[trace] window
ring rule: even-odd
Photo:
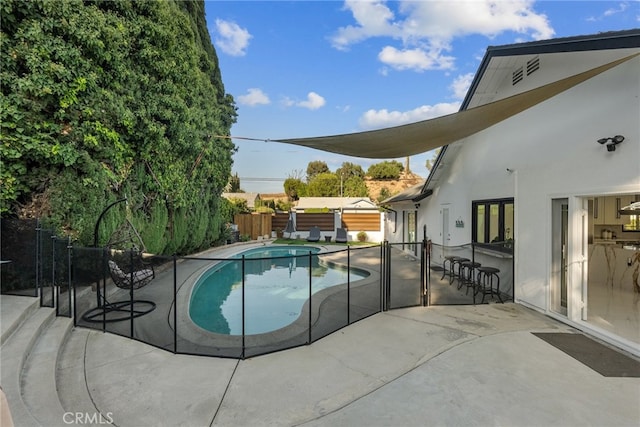
[[[640,215],[628,215],[628,219],[623,223],[622,227],[622,231],[625,232],[636,231],[640,231]]]
[[[514,202],[512,198],[507,199],[503,199],[476,201],[472,202],[472,210],[473,220],[472,229],[473,243],[481,244],[485,244],[489,247],[506,252],[512,252],[513,248],[514,212]]]

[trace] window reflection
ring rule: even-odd
[[[472,202],[473,216],[472,234],[474,243],[486,244],[498,250],[512,252],[513,248],[514,214],[514,207],[513,198],[508,199],[502,199],[478,201]]]

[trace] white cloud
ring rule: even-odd
[[[318,94],[314,92],[309,92],[306,100],[297,104],[301,107],[307,108],[313,110],[320,108],[325,105],[326,102],[324,98]]]
[[[466,73],[468,74],[460,75],[453,80],[453,83],[449,86],[453,93],[453,96],[457,99],[464,99],[472,82],[474,77],[474,73]]]
[[[411,69],[417,71],[421,71],[435,69],[449,69],[453,67],[453,57],[445,56],[441,56],[436,52],[428,52],[419,48],[399,50],[391,46],[387,46],[382,49],[378,56],[379,60],[395,69],[402,70]]]
[[[385,5],[385,1],[374,0],[372,1],[350,0],[345,1],[344,9],[352,12],[354,18],[358,24],[357,26],[349,26],[340,28],[335,36],[332,37],[332,43],[335,48],[342,50],[346,50],[349,45],[375,36],[388,36],[396,33],[400,36],[399,29],[391,22],[395,16],[392,11]]]
[[[610,16],[615,15],[615,14],[624,12],[628,7],[628,3],[624,2],[626,3],[621,3],[619,4],[617,9],[613,8],[608,9],[604,12],[604,16]]]
[[[432,69],[453,69],[453,58],[444,54],[451,49],[451,42],[456,38],[474,34],[482,35],[490,38],[506,31],[511,31],[535,40],[552,38],[554,31],[545,15],[536,12],[533,8],[534,0],[513,0],[507,1],[485,0],[463,1],[400,1],[396,16],[384,0],[346,0],[345,9],[351,11],[356,24],[339,28],[331,40],[335,48],[345,50],[351,45],[373,37],[386,37],[396,39],[401,46],[395,47],[387,46],[379,53],[379,59],[395,68],[419,70]]]
[[[242,105],[254,106],[259,105],[267,105],[271,102],[267,94],[264,93],[261,89],[257,88],[249,88],[246,95],[241,95],[237,97],[239,103]]]
[[[244,56],[250,40],[252,37],[248,30],[240,27],[237,23],[230,21],[225,21],[217,18],[215,22],[217,36],[215,39],[215,43],[223,52],[232,56]]]
[[[629,2],[620,2],[617,7],[612,7],[606,10],[599,16],[591,16],[586,19],[589,22],[596,22],[601,21],[607,18],[617,14],[623,13],[627,10],[629,6]],[[637,20],[640,21],[640,16],[636,16]]]
[[[295,102],[285,97],[284,102],[285,106],[295,105],[299,107],[306,108],[311,110],[315,110],[320,108],[326,104],[324,97],[314,92],[309,92],[305,101]]]
[[[295,105],[295,101],[290,98],[285,96],[286,97],[282,97],[281,102],[282,106],[286,107],[290,107]]]
[[[461,106],[459,102],[441,103],[431,106],[427,105],[419,107],[415,109],[403,112],[399,111],[389,111],[385,109],[379,110],[369,110],[363,114],[359,120],[360,127],[366,130],[377,129],[401,125],[429,119],[457,112]]]

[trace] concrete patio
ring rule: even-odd
[[[407,308],[376,314],[307,346],[243,360],[178,355],[119,336],[81,328],[58,326],[69,319],[57,318],[43,329],[17,374],[6,371],[18,356],[10,353],[24,332],[24,325],[46,308],[33,308],[33,298],[2,295],[2,384],[17,425],[69,425],[70,414],[82,414],[83,425],[152,426],[337,426],[507,425],[514,426],[552,425],[561,426],[637,426],[640,422],[640,378],[612,378],[603,376],[535,336],[531,332],[575,332],[572,328],[517,304]],[[45,371],[34,375],[47,360],[55,378]],[[18,379],[17,390],[9,381]]]

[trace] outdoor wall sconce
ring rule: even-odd
[[[621,135],[617,135],[613,137],[602,138],[597,141],[601,145],[606,143],[607,151],[611,152],[615,151],[617,145],[624,141],[625,137]]]
[[[420,203],[416,203],[415,206],[416,209],[420,208]]]

